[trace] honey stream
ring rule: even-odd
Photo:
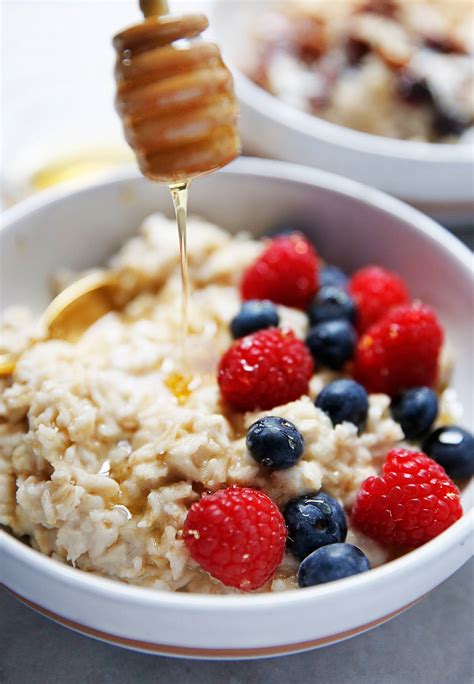
[[[186,342],[188,331],[188,305],[189,291],[188,272],[187,249],[187,210],[189,181],[182,181],[169,185],[173,202],[177,224],[179,237],[181,278],[181,336],[181,353],[183,364],[186,362]]]

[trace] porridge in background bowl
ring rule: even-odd
[[[247,72],[254,81],[274,95],[297,108],[339,125],[376,135],[411,140],[446,143],[469,140],[474,118],[472,91],[474,83],[473,40],[472,30],[473,12],[471,3],[441,0],[424,0],[416,3],[409,0],[347,0],[340,2],[294,0],[281,8],[262,15],[254,32],[254,58]]]
[[[2,344],[6,350],[25,348],[12,378],[4,380],[0,400],[0,521],[45,554],[85,570],[138,585],[185,592],[224,593],[249,588],[243,583],[227,586],[197,563],[196,544],[206,536],[188,524],[191,510],[200,515],[199,503],[237,487],[236,492],[260,490],[270,511],[282,510],[289,528],[296,524],[288,512],[290,502],[306,514],[322,490],[330,503],[318,501],[319,532],[332,534],[333,549],[357,546],[374,568],[399,554],[405,529],[392,527],[383,542],[384,531],[367,523],[359,494],[364,481],[379,474],[388,452],[401,446],[413,451],[434,427],[458,423],[459,405],[449,383],[449,353],[439,353],[442,334],[435,323],[436,349],[418,335],[423,357],[431,357],[433,367],[424,366],[415,384],[435,384],[437,410],[427,419],[428,403],[399,398],[387,380],[391,370],[373,371],[378,362],[363,356],[373,343],[383,346],[383,307],[399,305],[418,321],[424,314],[417,304],[410,306],[406,290],[398,277],[381,269],[364,269],[348,282],[339,270],[325,267],[301,234],[286,235],[267,242],[229,234],[214,225],[194,218],[189,225],[189,329],[184,359],[180,351],[179,254],[175,223],[154,214],[108,264],[119,280],[123,309],[100,318],[76,343],[48,340],[30,343],[38,333],[27,311],[10,309],[2,327]],[[296,459],[284,449],[280,466],[258,459],[258,449],[248,439],[254,425],[272,415],[282,428],[293,430],[304,446]],[[340,381],[361,385],[345,378],[355,372],[371,391],[358,418],[339,419],[322,397]],[[449,506],[458,497],[456,487],[438,471],[433,471],[448,498],[427,511],[422,523],[417,509],[411,512],[430,539],[461,515]],[[278,591],[298,587],[299,554],[282,551],[275,566],[257,590]],[[258,366],[265,365],[261,387],[245,389],[256,339],[260,346]],[[252,299],[271,300],[272,289],[285,304],[266,304],[266,311],[278,316],[269,323],[262,320],[262,307],[252,310]],[[430,435],[433,456],[450,470],[451,462],[435,432]],[[388,322],[391,339],[404,329],[404,322]],[[335,514],[349,520],[347,539],[341,521],[331,533]],[[332,348],[318,346],[322,333],[332,335]],[[329,324],[343,320],[344,333],[331,331]],[[359,525],[354,526],[350,514],[357,501]],[[412,441],[405,441],[401,424],[407,433],[420,428]],[[305,385],[292,396],[296,376]],[[349,350],[345,336],[349,330],[353,342]],[[245,554],[226,563],[246,561]],[[387,368],[399,360],[385,358]],[[241,292],[249,303],[241,307]],[[353,411],[354,405],[335,407]],[[357,343],[354,322],[359,326]]]

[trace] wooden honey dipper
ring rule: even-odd
[[[240,152],[240,142],[236,126],[238,107],[233,89],[232,75],[224,63],[218,46],[210,42],[194,41],[174,45],[176,40],[197,38],[207,27],[209,23],[204,15],[171,16],[166,14],[166,3],[159,0],[139,0],[146,20],[115,35],[113,43],[117,53],[115,74],[117,83],[116,107],[121,117],[126,139],[135,152],[141,171],[150,179],[170,184],[191,179],[222,167],[237,157]]]
[[[191,15],[180,17],[166,16],[167,4],[162,0],[140,0],[140,6],[145,16],[145,21],[116,35],[113,42],[118,54],[116,69],[117,89],[117,108],[121,116],[127,140],[134,150],[143,174],[153,180],[167,183],[170,187],[176,213],[179,231],[183,288],[183,330],[186,331],[187,271],[186,248],[186,209],[187,187],[191,179],[222,167],[240,154],[240,143],[236,125],[238,111],[231,74],[223,62],[218,45],[201,41],[185,45],[173,46],[176,40],[196,38],[209,25],[204,15]],[[107,271],[99,270],[81,278],[69,286],[52,301],[40,318],[39,328],[44,330],[37,341],[52,338],[75,340],[98,318],[116,307],[115,291],[120,287],[115,275]],[[0,377],[11,375],[22,352],[0,353]]]

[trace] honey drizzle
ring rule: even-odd
[[[180,405],[184,405],[192,392],[190,385],[192,381],[192,377],[176,372],[174,372],[166,377],[165,383],[177,399]]]
[[[181,299],[181,352],[183,363],[186,357],[185,352],[186,340],[188,332],[188,302],[189,292],[188,271],[187,248],[187,210],[189,181],[180,181],[169,185],[173,202],[178,229],[180,253],[180,261],[182,288]]]

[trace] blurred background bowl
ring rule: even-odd
[[[114,92],[112,35],[121,28],[141,20],[137,3],[102,0],[99,4],[69,0],[59,3],[36,0],[33,2],[7,3],[3,9],[4,38],[1,48],[3,71],[2,93],[4,101],[1,144],[2,170],[2,204],[6,207],[41,189],[71,178],[86,180],[116,166],[131,162],[132,153],[124,141],[119,120],[113,106]],[[246,153],[292,161],[336,172],[382,189],[406,200],[451,227],[474,226],[474,153],[472,144],[446,145],[401,141],[374,136],[338,126],[295,109],[274,97],[250,81],[240,69],[251,53],[249,30],[257,15],[276,4],[265,0],[170,0],[171,11],[176,13],[192,11],[210,13],[210,33],[221,45],[233,71],[241,104],[241,131]],[[18,35],[22,38],[19,50]]]
[[[451,227],[471,225],[474,221],[474,151],[472,142],[456,144],[438,144],[385,138],[342,127],[297,109],[270,94],[250,80],[243,71],[254,51],[251,34],[260,14],[279,6],[275,1],[215,0],[212,5],[211,31],[215,40],[222,45],[224,56],[233,72],[241,105],[241,129],[245,153],[300,163],[343,175],[383,190],[402,199]]]

